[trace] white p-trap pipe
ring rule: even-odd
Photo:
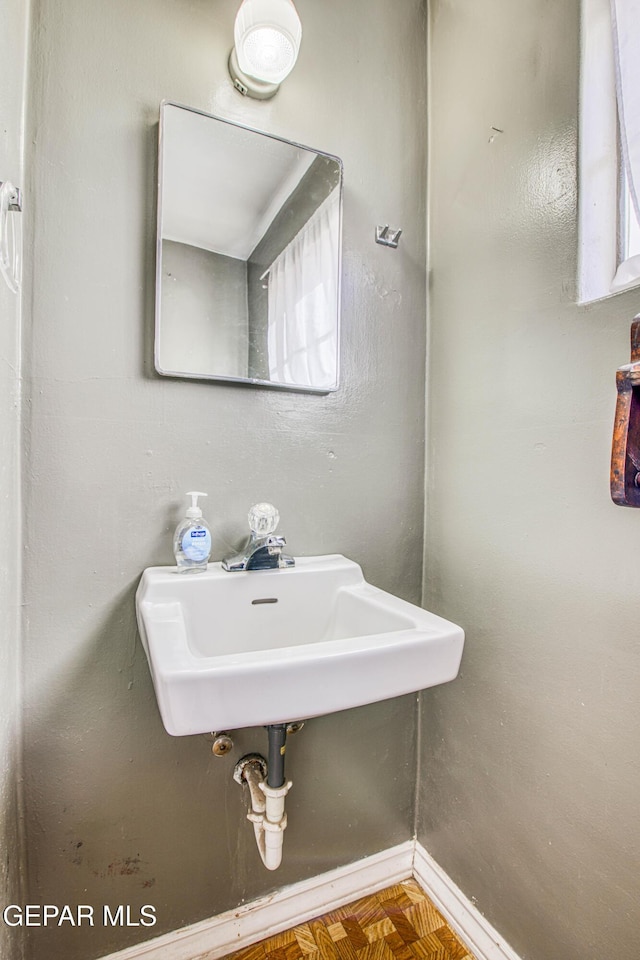
[[[282,859],[283,833],[287,825],[287,817],[284,809],[286,796],[292,785],[291,781],[286,782],[283,786],[276,788],[269,787],[262,777],[262,772],[257,765],[249,763],[242,773],[250,789],[252,809],[246,816],[253,823],[257,846],[262,860],[267,869],[274,870],[279,867]]]

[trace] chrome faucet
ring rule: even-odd
[[[293,557],[282,552],[286,542],[284,537],[274,535],[279,521],[279,513],[272,504],[263,502],[254,505],[249,512],[248,519],[251,533],[245,548],[239,553],[223,559],[222,568],[228,572],[273,569],[291,567],[296,564]]]

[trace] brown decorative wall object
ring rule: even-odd
[[[631,362],[619,368],[616,373],[617,399],[613,437],[610,478],[611,497],[617,505],[640,507],[640,315],[631,323]]]

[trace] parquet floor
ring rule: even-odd
[[[229,955],[223,960],[474,960],[473,956],[459,940],[415,881],[407,880],[267,939]]]

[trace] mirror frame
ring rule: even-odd
[[[155,309],[154,336],[154,368],[157,374],[171,378],[221,382],[263,387],[290,392],[324,395],[338,391],[340,384],[342,289],[342,239],[343,217],[344,166],[341,159],[334,155],[226,118],[170,100],[166,99],[160,102],[157,177]],[[338,163],[340,178],[338,200],[339,206],[336,324],[337,353],[335,387],[318,387],[282,383],[250,377],[237,377],[166,370],[159,365],[160,328],[161,320],[163,196],[164,110],[167,106],[179,108],[288,145],[298,149],[309,151]]]

